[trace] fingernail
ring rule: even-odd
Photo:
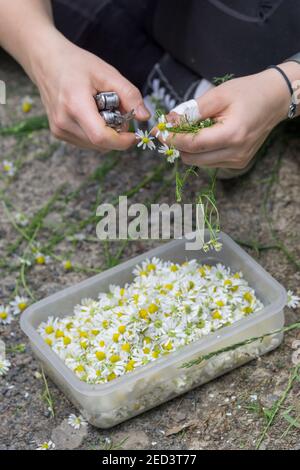
[[[151,115],[148,109],[142,104],[140,104],[137,108],[136,110],[136,114],[137,118],[144,120],[149,119]]]

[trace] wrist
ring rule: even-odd
[[[269,79],[268,83],[271,87],[276,98],[276,103],[275,116],[277,117],[278,123],[286,119],[287,119],[290,107],[290,105],[294,102],[295,98],[291,93],[289,85],[280,71],[272,67],[264,72],[264,73],[269,75]],[[297,90],[297,81],[298,83],[298,89],[300,84],[300,65],[295,62],[285,62],[278,65],[280,69],[286,76],[293,90]],[[300,106],[299,105],[296,111],[296,115],[298,115],[300,111]]]
[[[41,80],[47,78],[47,71],[51,62],[60,57],[64,45],[68,43],[68,41],[54,26],[50,25],[48,28],[43,28],[38,34],[31,36],[26,40],[24,42],[24,46],[26,61],[27,62],[22,64],[33,82],[38,85]]]

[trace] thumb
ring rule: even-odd
[[[171,112],[185,117],[190,123],[194,123],[200,120],[206,119],[210,117],[212,118],[216,116],[222,109],[222,105],[221,100],[218,93],[215,89],[211,89],[206,93],[199,98],[190,100],[180,104],[174,108]]]
[[[200,97],[196,99],[199,114],[201,119],[213,118],[217,116],[220,112],[224,110],[224,102],[223,95],[218,87],[214,87],[216,88],[211,89],[206,93]]]

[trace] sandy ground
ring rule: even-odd
[[[295,338],[300,339],[300,332],[294,331],[286,335],[283,344],[275,351],[210,383],[109,430],[102,431],[91,426],[71,433],[65,420],[75,409],[49,378],[48,382],[55,413],[53,418],[43,395],[45,387],[39,374],[40,368],[16,320],[9,325],[0,327],[0,336],[7,346],[7,356],[12,365],[7,375],[0,379],[0,449],[35,449],[38,443],[52,439],[58,448],[81,449],[120,447],[124,449],[252,449],[261,435],[274,406],[287,386],[292,369],[292,343]],[[156,171],[161,162],[157,155],[132,152],[104,157],[94,152],[82,151],[57,141],[45,130],[19,138],[8,136],[0,139],[1,161],[8,159],[17,165],[17,174],[10,181],[2,175],[0,180],[1,196],[11,214],[21,210],[29,218],[29,225],[23,229],[33,235],[36,229],[36,240],[54,255],[63,259],[70,258],[79,268],[66,273],[60,261],[53,259],[47,266],[35,266],[25,270],[25,283],[36,299],[40,299],[93,274],[93,269],[100,270],[144,251],[158,243],[152,242],[130,242],[118,257],[120,244],[114,243],[107,249],[96,239],[94,214],[97,200],[109,202],[119,195],[131,191],[131,201],[145,201],[174,202],[174,183],[170,176],[170,168]],[[218,183],[217,192],[223,230],[247,247],[247,251],[284,286],[300,294],[300,249],[299,245],[300,217],[299,199],[300,189],[300,158],[299,121],[282,130],[260,159],[251,173],[237,180]],[[27,243],[14,228],[2,203],[0,209],[0,267],[1,271],[0,302],[5,304],[15,295],[16,282],[20,293],[25,293],[24,285],[15,255],[26,257]],[[7,106],[0,105],[0,126],[5,127],[24,118],[21,108],[21,99],[28,94],[34,99],[33,109],[28,116],[37,116],[44,113],[37,91],[19,68],[6,57],[0,57],[0,78],[7,82],[8,96]],[[296,419],[300,412],[300,381],[295,381],[267,434],[262,444],[261,449],[300,449],[300,429],[288,423],[286,415]],[[196,190],[208,182],[204,173],[187,190],[186,199],[191,200]],[[286,324],[297,321],[300,311],[286,309]],[[71,241],[75,234],[85,235],[83,241]]]

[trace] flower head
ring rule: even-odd
[[[5,174],[11,177],[15,175],[16,169],[14,163],[10,161],[6,160],[4,160],[2,164],[2,167]]]
[[[20,296],[16,296],[14,300],[10,302],[10,305],[12,309],[12,311],[14,315],[18,315],[24,311],[28,306],[29,305],[29,301],[28,298]]]
[[[299,306],[300,302],[300,297],[296,295],[290,290],[288,290],[287,295],[287,306],[290,308],[295,309]]]
[[[159,147],[158,152],[161,153],[167,157],[167,161],[171,163],[174,163],[175,160],[180,157],[180,152],[176,149],[174,147],[170,147],[166,144],[164,144]]]
[[[55,444],[50,440],[48,441],[46,441],[40,444],[39,445],[37,449],[38,450],[51,450],[55,448]]]
[[[25,113],[29,113],[31,111],[33,103],[33,100],[28,96],[27,96],[23,98],[22,103],[22,111]]]
[[[15,220],[18,225],[24,227],[28,225],[29,221],[28,219],[23,213],[17,212],[14,217],[15,217]]]
[[[157,130],[156,137],[157,139],[161,134],[162,139],[165,140],[168,138],[169,134],[168,128],[170,128],[173,126],[172,123],[167,122],[166,117],[165,115],[161,115],[158,120],[158,122],[156,126]]]
[[[71,260],[66,260],[64,261],[63,262],[63,266],[66,271],[72,270],[73,266]]]
[[[154,143],[153,141],[154,137],[150,136],[148,131],[143,131],[139,129],[135,134],[136,135],[136,139],[139,140],[137,147],[141,147],[141,145],[144,151],[147,148],[151,150],[153,150],[156,148]]]
[[[86,426],[87,424],[87,423],[81,415],[77,416],[74,414],[70,414],[68,418],[68,424],[77,430],[80,429],[81,426]]]
[[[9,306],[0,305],[0,324],[10,324],[13,318],[11,314]]]
[[[44,265],[49,263],[51,259],[49,256],[47,256],[40,252],[36,252],[38,253],[35,253],[35,260],[36,264],[40,265]]]
[[[0,357],[0,376],[4,376],[8,371],[11,365],[10,361],[4,359]]]

